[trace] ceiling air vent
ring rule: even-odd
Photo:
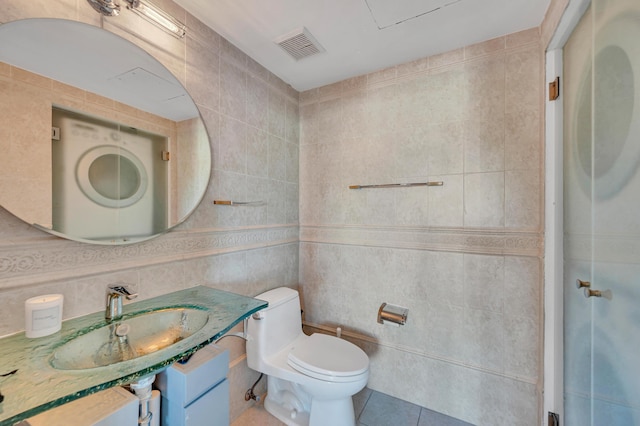
[[[324,52],[324,49],[310,33],[306,28],[302,27],[289,33],[277,38],[274,42],[280,46],[296,60],[299,60],[318,53]]]

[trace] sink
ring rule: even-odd
[[[197,286],[126,304],[123,308],[122,321],[113,321],[111,326],[105,322],[105,312],[96,312],[63,321],[60,332],[39,338],[27,338],[23,332],[0,338],[0,364],[5,368],[0,374],[16,370],[15,374],[0,378],[0,390],[5,397],[0,406],[0,425],[13,425],[49,409],[108,388],[125,385],[162,371],[169,365],[218,340],[248,317],[266,307],[268,302],[204,286]],[[134,348],[147,339],[150,353],[128,360],[116,355],[131,352],[118,349],[114,342],[123,340],[120,348]],[[128,323],[129,331],[125,339],[111,334],[112,324]],[[175,341],[175,335],[165,337],[165,330],[177,327],[178,343],[159,349],[167,343],[157,344],[158,340]],[[109,357],[101,361],[98,352]]]
[[[138,358],[167,348],[191,336],[207,324],[209,317],[208,311],[190,307],[176,307],[152,311],[129,314],[122,319],[78,335],[55,349],[50,359],[50,363],[55,369],[64,370],[82,370],[106,366]]]

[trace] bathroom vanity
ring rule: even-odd
[[[206,345],[217,340],[244,319],[267,306],[267,302],[202,286],[198,286],[124,306],[122,323],[157,325],[159,321],[154,320],[180,311],[182,323],[192,318],[181,312],[195,313],[196,325],[188,336],[176,338],[174,342],[156,351],[149,345],[149,353],[124,360],[114,360],[110,363],[94,363],[92,341],[99,337],[101,329],[108,329],[111,325],[106,322],[104,311],[65,321],[60,332],[42,338],[28,339],[23,332],[0,339],[0,374],[16,372],[0,379],[0,389],[4,396],[4,401],[0,403],[0,426],[10,425],[52,408],[105,389],[130,383],[162,371],[178,360],[191,355]],[[77,350],[64,350],[77,342],[88,348],[86,360]],[[131,327],[144,327],[144,325],[135,325]]]
[[[229,426],[229,383],[227,376],[229,369],[229,351],[221,348],[216,345],[209,345],[199,351],[185,364],[175,363],[157,376],[156,385],[161,392],[161,425],[180,426],[198,425],[217,426]]]

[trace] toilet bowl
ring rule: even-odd
[[[320,334],[305,335],[302,331],[299,295],[294,289],[282,287],[255,296],[270,303],[267,308],[255,314],[247,322],[247,361],[250,368],[265,374],[268,378],[268,392],[265,402],[266,410],[286,424],[292,426],[354,426],[355,420],[352,396],[366,386],[369,373],[369,359],[365,352],[348,341],[332,336]]]

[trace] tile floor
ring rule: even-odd
[[[471,424],[427,409],[411,403],[366,388],[354,396],[354,408],[358,426],[472,426]],[[257,405],[242,414],[231,426],[283,426],[284,424],[266,412],[262,405]]]

